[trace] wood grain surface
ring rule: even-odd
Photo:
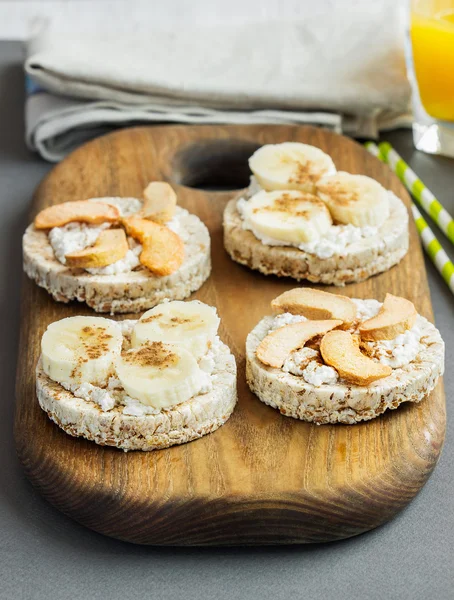
[[[405,405],[374,420],[353,426],[335,425],[316,426],[285,417],[258,401],[246,387],[244,349],[246,335],[269,310],[270,299],[295,286],[293,280],[262,276],[231,261],[222,244],[222,211],[234,192],[209,192],[185,186],[238,187],[248,184],[247,158],[258,145],[293,140],[314,144],[330,154],[339,169],[371,175],[409,204],[408,194],[391,171],[352,140],[312,127],[272,126],[162,126],[124,130],[102,137],[80,148],[52,170],[35,192],[31,217],[41,208],[55,203],[97,196],[139,196],[149,180],[166,180],[175,186],[180,204],[196,214],[208,225],[212,238],[213,271],[210,279],[194,297],[217,307],[222,321],[220,335],[237,357],[239,402],[233,416],[220,430],[197,441],[161,451],[125,453],[66,435],[43,414],[35,397],[34,371],[41,337],[49,322],[77,314],[93,314],[84,304],[59,304],[24,276],[21,336],[17,378],[15,432],[18,454],[31,481],[52,504],[82,524],[104,534],[137,543],[173,545],[281,544],[337,540],[367,531],[390,519],[417,494],[434,468],[442,446],[445,429],[445,400],[441,381],[432,395],[418,405]],[[415,227],[411,221],[411,244],[409,254],[398,266],[363,283],[346,286],[342,292],[352,297],[383,299],[387,291],[410,298],[424,317],[433,318],[423,259]]]

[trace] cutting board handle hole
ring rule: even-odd
[[[227,191],[240,189],[249,186],[250,172],[247,160],[260,145],[251,141],[238,139],[220,139],[216,140],[201,140],[193,143],[178,151],[174,156],[172,163],[171,180],[177,184],[192,188],[209,191]]]

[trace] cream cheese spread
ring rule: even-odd
[[[303,372],[303,377],[305,381],[317,387],[326,384],[331,385],[337,383],[339,376],[337,372],[333,367],[322,365],[316,361],[311,361]]]
[[[309,348],[303,348],[292,353],[286,360],[282,368],[283,371],[303,378],[307,382],[317,387],[323,384],[335,384],[339,378],[337,371],[333,368],[322,364],[320,354],[317,350]]]
[[[421,341],[421,331],[417,323],[410,329],[391,340],[383,340],[372,342],[362,342],[362,346],[369,356],[376,359],[381,363],[396,368],[402,367],[414,360],[422,348]]]
[[[66,264],[66,254],[80,251],[89,246],[93,245],[102,231],[110,227],[110,223],[105,223],[98,225],[90,225],[85,223],[75,222],[71,222],[64,226],[54,228],[49,231],[48,238],[54,252],[55,256],[62,264]]]
[[[301,322],[307,320],[305,316],[299,315],[294,315],[290,313],[283,313],[276,316],[273,321],[268,333],[290,324]]]

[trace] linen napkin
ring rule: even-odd
[[[28,94],[26,104],[26,137],[28,145],[48,160],[57,161],[82,142],[119,126],[140,123],[314,123],[353,135],[374,138],[380,130],[410,124],[410,90],[405,71],[404,38],[400,14],[395,2],[386,0],[381,2],[357,4],[351,13],[344,5],[332,5],[323,18],[315,14],[289,22],[264,22],[203,27],[178,25],[172,30],[152,29],[146,32],[78,34],[48,29],[28,42],[25,68],[28,79]]]

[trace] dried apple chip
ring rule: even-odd
[[[177,270],[183,263],[185,254],[184,245],[180,237],[167,227],[148,220],[136,217],[129,217],[122,220],[128,234],[138,240],[143,246],[143,250],[139,258],[140,262],[152,272],[157,275],[163,276],[169,275]]]
[[[362,354],[355,338],[348,332],[341,330],[334,330],[325,334],[321,342],[320,349],[324,362],[337,370],[340,376],[349,382],[361,386],[366,386],[379,379],[387,377],[392,373],[392,368],[375,361]]]
[[[82,268],[98,268],[107,266],[116,262],[124,258],[129,249],[126,235],[123,229],[108,229],[101,232],[94,245],[76,252],[69,253],[65,256],[67,265],[71,267]]]
[[[50,229],[55,227],[59,227],[71,222],[81,222],[95,224],[106,222],[114,222],[119,221],[120,213],[117,207],[101,202],[89,202],[85,200],[81,201],[68,202],[51,206],[43,210],[35,217],[34,224],[37,229]]]
[[[168,222],[174,215],[177,202],[177,197],[173,189],[168,183],[155,181],[150,183],[145,189],[143,193],[144,199],[144,203],[141,212],[143,218],[148,219],[161,224]]]
[[[312,321],[308,320],[301,322],[287,325],[276,330],[268,334],[261,342],[257,348],[256,353],[257,358],[264,364],[276,368],[281,368],[288,356],[295,350],[302,348],[308,340],[343,324],[341,320],[328,320]]]

